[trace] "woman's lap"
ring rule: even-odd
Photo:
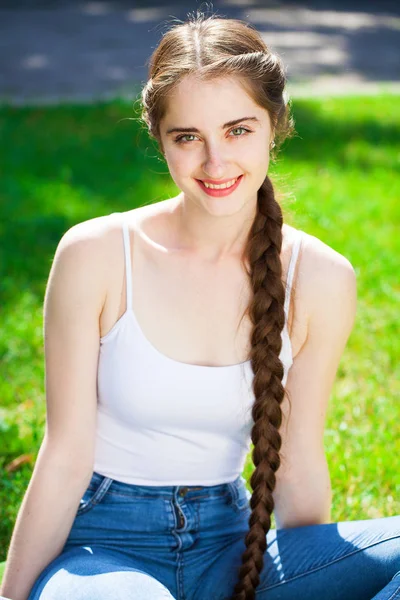
[[[274,571],[280,568],[279,579],[286,581],[284,585],[280,582],[271,587],[268,578],[270,569],[267,570],[259,587],[260,600],[268,596],[268,600],[307,598],[311,599],[324,597],[324,600],[348,599],[369,600],[385,586],[400,568],[400,516],[380,519],[352,521],[303,527],[293,529],[279,530],[272,535],[273,547],[270,554],[274,560]],[[279,589],[287,588],[284,592]]]
[[[250,495],[241,480],[209,488],[132,486],[94,474],[90,485],[85,494],[62,553],[41,573],[27,600],[118,600],[119,596],[133,600],[161,599],[180,600],[226,600],[231,597],[244,550],[250,510],[248,503]],[[267,547],[260,583],[256,590],[256,600],[373,600],[400,600],[400,579],[390,582],[400,569],[400,516],[380,519],[344,522],[269,531],[267,537]]]
[[[390,517],[385,519],[347,522],[270,531],[268,535],[268,547],[260,582],[256,594],[257,600],[360,600],[392,600],[400,598],[400,578],[392,579],[400,570],[400,517]],[[40,582],[32,591],[29,600],[68,600],[117,600],[129,597],[133,600],[174,600],[175,596],[159,581],[138,564],[135,568],[131,558],[118,553],[93,547],[80,547],[65,552],[49,565],[50,569],[41,577]],[[236,579],[234,566],[239,564],[244,545],[242,540],[237,540],[228,551],[221,554],[197,581],[187,586],[189,593],[184,600],[201,600],[208,598],[215,600],[226,600],[232,592]],[[189,560],[184,578],[192,577]]]
[[[264,566],[256,592],[257,600],[361,600],[370,600],[387,586],[388,588],[382,596],[377,596],[377,600],[397,599],[396,591],[400,595],[400,577],[391,582],[392,578],[400,571],[400,516],[379,519],[344,522],[270,531],[267,536],[268,547],[264,559]],[[194,595],[193,600],[201,600],[202,596],[221,600],[225,600],[236,581],[237,568],[241,563],[240,557],[245,548],[243,540],[239,541],[213,564],[211,570],[202,578],[199,588],[199,592]],[[219,590],[218,582],[222,582]]]
[[[95,548],[79,547],[64,553],[55,559],[42,574],[31,591],[28,600],[127,600],[143,600],[147,599],[158,600],[175,600],[167,588],[149,574],[138,568],[133,567],[130,560],[126,560],[122,555],[118,556],[114,553]]]

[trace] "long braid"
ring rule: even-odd
[[[280,457],[281,437],[279,431],[282,420],[281,404],[284,397],[284,388],[282,384],[284,369],[279,356],[282,345],[281,333],[285,323],[284,306],[285,291],[282,281],[282,268],[280,256],[282,244],[282,230],[283,218],[280,206],[275,199],[272,183],[267,176],[258,192],[257,213],[250,232],[245,252],[250,268],[250,276],[253,292],[253,296],[249,309],[249,315],[253,325],[250,358],[254,374],[253,385],[255,400],[252,410],[254,424],[251,434],[253,445],[252,458],[255,468],[249,480],[253,491],[250,504],[252,510],[249,522],[250,527],[245,539],[246,549],[242,556],[242,565],[239,570],[239,580],[234,589],[232,600],[253,600],[264,562],[263,558],[267,547],[266,535],[271,526],[271,517],[274,507],[274,503],[272,495],[276,482],[275,474],[280,465]]]
[[[272,183],[267,176],[258,191],[256,213],[242,257],[253,292],[247,311],[252,324],[250,359],[254,376],[253,385],[255,400],[252,410],[253,424],[251,438],[254,446],[252,454],[254,470],[250,478],[250,484],[253,491],[250,501],[251,513],[249,520],[249,530],[245,538],[246,549],[242,556],[242,564],[238,570],[238,580],[231,600],[254,600],[267,547],[266,535],[270,528],[274,505],[272,493],[276,484],[275,474],[280,466],[281,437],[279,431],[282,420],[281,406],[285,393],[283,385],[284,367],[279,357],[282,346],[281,334],[285,321],[284,307],[285,291],[282,279],[281,253],[283,216],[280,206],[276,200]],[[284,66],[279,56],[270,50],[253,26],[238,20],[205,15],[199,11],[197,15],[192,17],[185,23],[175,25],[166,33],[152,55],[149,64],[149,79],[142,91],[142,120],[147,125],[150,136],[155,138],[163,151],[159,124],[167,112],[171,94],[185,77],[193,75],[205,81],[226,77],[236,77],[256,104],[268,112],[274,142],[278,149],[284,140],[295,132],[288,99],[284,93],[286,79]],[[269,154],[275,159],[276,149]]]

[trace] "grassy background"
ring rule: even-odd
[[[320,238],[350,260],[356,270],[358,282],[358,309],[356,323],[343,356],[333,390],[324,438],[334,491],[332,517],[334,521],[390,516],[400,512],[399,454],[400,338],[398,311],[400,296],[399,274],[400,238],[399,168],[400,104],[398,96],[377,96],[293,101],[298,136],[286,143],[278,161],[269,170],[279,191],[286,221]],[[1,107],[0,112],[1,165],[0,193],[0,561],[5,559],[15,519],[31,474],[44,429],[45,411],[42,315],[45,286],[56,246],[64,232],[76,222],[172,197],[178,192],[153,142],[136,122],[122,119],[133,116],[132,106],[119,102],[95,105],[34,108]],[[249,455],[243,475],[248,479],[253,466]]]

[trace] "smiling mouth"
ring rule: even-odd
[[[235,192],[238,187],[244,176],[243,174],[236,178],[233,178],[225,183],[215,187],[213,184],[207,184],[201,180],[197,179],[196,180],[198,184],[207,195],[212,197],[219,198],[227,196]]]
[[[198,180],[208,189],[228,189],[234,185],[241,176],[236,177],[222,184],[214,184],[206,182],[202,180]]]

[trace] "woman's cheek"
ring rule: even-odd
[[[192,177],[194,172],[198,172],[199,168],[198,160],[197,160],[192,152],[191,156],[189,152],[180,152],[179,154],[175,153],[171,158],[169,164],[169,168],[172,176],[179,178]]]

